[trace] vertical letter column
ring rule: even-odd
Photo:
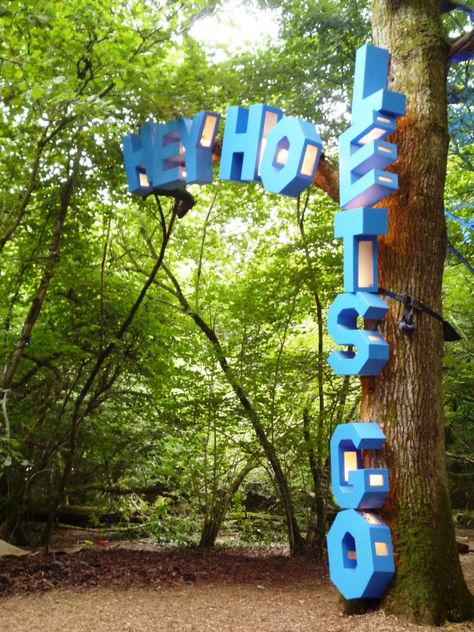
[[[396,118],[405,113],[405,96],[386,89],[389,60],[388,51],[366,45],[357,50],[352,109],[352,125],[340,138],[340,204],[344,211],[335,216],[335,236],[343,239],[344,249],[344,294],[339,295],[328,312],[328,331],[337,344],[349,346],[347,351],[335,351],[329,357],[329,363],[336,374],[373,375],[379,374],[389,357],[389,348],[384,338],[376,331],[358,330],[357,317],[382,321],[388,309],[385,303],[378,295],[378,254],[377,237],[387,232],[387,210],[371,207],[398,188],[397,175],[384,170],[398,158],[396,146],[383,140],[396,130]]]

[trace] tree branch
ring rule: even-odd
[[[338,169],[331,164],[325,157],[323,153],[321,157],[314,182],[315,186],[321,189],[329,195],[335,202],[339,203],[339,176]]]
[[[167,189],[159,187],[155,187],[153,190],[155,197],[158,196],[173,197],[175,201],[173,210],[179,219],[183,218],[187,213],[196,203],[196,201],[190,192],[184,188],[172,189]]]
[[[202,271],[202,266],[204,251],[205,242],[211,213],[214,207],[218,193],[218,189],[216,189],[205,219],[202,232],[201,241],[200,251],[196,275],[195,290],[195,312],[199,311],[199,296],[200,282]]]
[[[281,498],[285,513],[291,550],[292,554],[301,549],[303,541],[299,530],[294,511],[293,502],[290,489],[274,446],[269,439],[262,423],[250,399],[243,386],[236,377],[233,370],[228,361],[214,328],[205,321],[197,312],[193,311],[189,302],[185,296],[177,279],[163,262],[162,266],[174,288],[177,298],[184,313],[191,317],[195,323],[208,339],[212,346],[216,358],[228,383],[234,392],[240,403],[246,416],[250,421],[263,450],[270,464]]]
[[[30,343],[32,333],[44,304],[54,272],[59,261],[59,253],[67,214],[77,185],[82,148],[78,149],[72,170],[63,188],[60,198],[59,212],[53,232],[49,253],[40,283],[36,289],[27,315],[24,321],[20,337],[15,346],[4,367],[3,378],[3,388],[8,389],[11,385],[26,346]]]
[[[448,245],[447,250],[447,251],[455,256],[468,270],[471,274],[474,274],[474,269],[472,266],[465,258],[460,252],[451,245]]]
[[[474,464],[474,456],[465,454],[457,454],[449,452],[446,452],[446,456],[447,456],[456,460],[460,460],[471,464]]]
[[[474,58],[474,30],[470,31],[451,42],[448,57],[450,63],[457,63],[469,60]]]
[[[93,491],[118,496],[136,494],[148,496],[158,496],[167,497],[177,501],[181,493],[172,491],[169,487],[160,482],[156,482],[148,486],[126,487],[122,487],[119,485],[112,485],[108,486],[97,484],[92,484],[68,488],[68,492],[89,492]]]

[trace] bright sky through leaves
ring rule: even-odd
[[[253,50],[262,45],[268,38],[275,40],[278,36],[278,23],[276,14],[269,10],[262,10],[236,0],[231,0],[223,3],[222,7],[217,9],[213,15],[202,18],[195,23],[191,30],[191,35],[203,44],[208,47],[208,54],[217,62],[224,60],[233,54],[240,52]]]

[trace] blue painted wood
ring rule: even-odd
[[[213,181],[212,159],[213,148],[220,118],[220,115],[207,111],[199,113],[191,119],[178,119],[178,129],[185,151],[184,160],[186,184],[207,184]]]
[[[374,209],[369,207],[340,212],[335,215],[334,226],[334,234],[336,238],[342,238],[344,247],[343,251],[344,273],[344,291],[351,293],[359,291],[372,292],[378,293],[378,247],[377,236],[386,234],[388,227],[388,209]],[[372,245],[372,263],[373,279],[371,285],[362,286],[359,281],[359,250],[360,242],[370,241]]]
[[[372,514],[362,513],[353,509],[349,509],[338,513],[332,526],[327,535],[327,540],[330,575],[330,579],[346,599],[350,600],[364,598],[376,598],[381,596],[395,573],[393,552],[390,529],[379,517]],[[377,551],[384,551],[382,556]]]
[[[363,469],[362,450],[381,450],[385,443],[385,436],[377,423],[371,423],[357,423],[341,424],[336,427],[330,442],[331,470],[331,482],[333,495],[340,508],[369,509],[381,507],[387,498],[389,490],[388,472],[385,468],[375,469]],[[357,468],[348,472],[347,481],[345,475],[345,452],[354,452],[357,460]],[[377,485],[371,485],[371,477],[381,476],[381,482],[377,479]]]
[[[239,182],[260,181],[259,168],[262,140],[264,136],[266,116],[273,113],[272,119],[277,123],[283,116],[281,110],[262,104],[256,104],[246,108],[238,106],[231,106],[227,109],[223,143],[220,162],[219,179]]]
[[[220,115],[205,111],[198,114],[192,119],[181,118],[161,124],[149,120],[141,126],[138,135],[132,134],[124,136],[122,141],[125,167],[129,191],[135,194],[146,196],[156,187],[171,189],[182,187],[186,184],[196,183],[203,184],[212,182],[212,151]],[[205,123],[210,116],[214,127],[204,146],[202,140]]]
[[[376,331],[358,329],[357,324],[358,317],[381,321],[388,310],[388,306],[378,295],[367,292],[357,292],[338,295],[328,311],[328,331],[334,341],[340,345],[347,345],[356,347],[357,353],[352,349],[345,351],[334,351],[329,355],[328,362],[336,374],[345,375],[377,375],[386,363],[389,357],[389,347],[383,336]]]
[[[283,117],[271,131],[268,137],[260,166],[262,182],[265,189],[270,192],[296,197],[302,193],[307,187],[313,184],[321,155],[322,145],[320,138],[315,126],[309,122],[292,117]],[[301,172],[305,165],[306,152],[311,152],[315,159],[311,161],[311,168],[305,173]],[[279,162],[278,157],[283,150],[286,157],[284,162]]]

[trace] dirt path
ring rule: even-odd
[[[133,589],[126,591],[99,589],[75,591],[53,591],[45,594],[10,598],[2,602],[0,609],[2,631],[52,632],[129,631],[137,632],[160,631],[192,632],[209,631],[270,632],[361,631],[395,632],[399,630],[434,630],[400,623],[393,617],[385,617],[380,613],[356,617],[341,617],[338,611],[337,597],[334,591],[312,589],[308,587],[261,588],[238,585],[234,586],[196,586],[172,587],[157,590]],[[457,625],[451,629],[464,630],[470,629]]]
[[[193,551],[133,551],[116,549],[112,551],[87,550],[70,556],[41,557],[17,560],[4,564],[0,570],[5,592],[10,593],[0,599],[0,632],[119,632],[123,631],[144,632],[211,632],[368,632],[435,631],[431,627],[408,624],[378,612],[356,617],[342,617],[337,592],[329,583],[325,569],[305,561],[295,561],[279,553],[267,553],[261,550],[243,551],[217,551],[209,554]],[[474,590],[474,553],[461,557],[470,586]],[[460,632],[474,629],[474,624],[449,625],[445,629]],[[55,588],[65,584],[68,588]]]

